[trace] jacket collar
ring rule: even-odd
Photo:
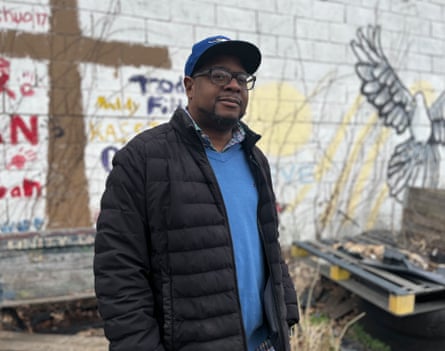
[[[201,140],[194,126],[192,121],[183,108],[179,107],[174,113],[170,121],[171,124],[176,131],[179,132],[186,142],[190,144],[195,145],[198,143],[202,145]],[[240,122],[246,133],[244,141],[242,142],[243,146],[250,150],[256,143],[261,137],[261,136],[250,129],[244,122]]]

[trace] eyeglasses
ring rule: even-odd
[[[253,89],[255,85],[256,77],[247,73],[241,72],[231,72],[223,68],[214,67],[207,70],[194,74],[193,78],[201,76],[208,76],[212,83],[219,86],[224,86],[230,83],[233,78],[235,78],[240,87],[244,90],[249,90]]]

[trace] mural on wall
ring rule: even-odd
[[[50,0],[48,6],[42,6],[43,10],[27,5],[4,6],[1,36],[2,54],[12,62],[16,59],[27,58],[40,62],[48,62],[48,90],[49,102],[48,117],[45,123],[48,130],[47,153],[47,166],[42,184],[45,184],[45,209],[35,210],[41,218],[45,218],[45,228],[58,228],[92,226],[92,220],[89,208],[88,182],[85,169],[85,148],[87,141],[82,99],[81,83],[83,78],[79,69],[79,63],[89,63],[112,67],[120,65],[129,65],[138,66],[142,64],[160,67],[170,67],[170,62],[167,49],[162,47],[149,47],[142,45],[96,39],[83,36],[79,24],[76,0],[65,1],[62,8],[57,0]],[[14,98],[13,93],[7,83],[7,76],[2,75],[2,95]],[[12,115],[14,110],[4,107],[4,113]],[[24,94],[30,94],[29,86],[22,88]],[[16,220],[13,218],[1,218],[7,223]]]
[[[0,129],[0,214],[0,232],[27,231],[41,229],[44,223],[45,191],[45,178],[47,167],[46,161],[47,139],[47,110],[38,107],[39,103],[47,103],[45,85],[46,65],[33,62],[29,59],[18,59],[13,61],[6,57],[0,57],[0,94],[1,98]]]
[[[91,226],[95,221],[101,197],[114,154],[134,135],[168,120],[175,108],[187,104],[183,86],[182,66],[186,50],[184,42],[157,47],[146,43],[164,42],[163,34],[173,43],[176,35],[153,33],[146,28],[157,21],[143,14],[148,3],[114,1],[93,4],[86,0],[66,0],[62,8],[57,0],[41,0],[38,5],[5,2],[0,13],[0,165],[0,232]],[[278,69],[267,67],[266,60],[282,60],[265,54],[265,66],[252,93],[245,119],[251,128],[262,135],[259,145],[269,158],[277,197],[283,242],[288,243],[294,238],[308,239],[355,233],[378,226],[388,228],[399,220],[397,216],[406,188],[410,186],[440,187],[441,146],[445,138],[444,106],[445,92],[431,103],[433,94],[423,89],[408,88],[397,75],[382,49],[379,27],[360,28],[346,56],[354,60],[356,75],[350,62],[340,68],[327,59],[320,69],[311,59],[291,56],[289,65],[301,66],[301,75],[292,76],[285,67],[280,78]],[[354,34],[350,33],[344,36],[342,50]],[[195,34],[191,29],[186,38],[192,40]],[[361,91],[357,90],[357,75],[361,81]],[[125,28],[126,20],[131,20],[132,28]],[[305,81],[305,69],[313,71]]]
[[[186,102],[182,81],[183,77],[174,71],[160,68],[146,67],[137,68],[133,67],[122,68],[117,71],[113,68],[100,68],[100,75],[97,74],[98,65],[85,65],[83,71],[90,77],[101,76],[100,80],[94,81],[86,79],[82,82],[83,86],[82,90],[90,90],[89,99],[84,101],[84,109],[86,117],[87,137],[88,141],[85,151],[85,158],[87,177],[89,184],[90,207],[93,219],[98,215],[100,201],[105,185],[105,180],[112,167],[112,159],[115,153],[128,141],[134,136],[146,129],[154,127],[169,120],[174,110],[179,106],[185,106]],[[106,86],[102,83],[106,80]]]
[[[409,186],[438,186],[438,176],[440,169],[439,143],[443,143],[443,129],[444,93],[428,109],[426,103],[431,95],[417,94],[423,97],[423,106],[415,103],[416,95],[410,93],[397,76],[383,53],[378,38],[378,30],[370,27],[369,32],[359,30],[358,39],[351,44],[359,60],[356,70],[362,82],[362,90],[348,106],[320,99],[329,90],[345,84],[353,91],[354,84],[344,78],[329,75],[319,80],[312,91],[298,91],[304,84],[294,85],[286,81],[258,85],[252,94],[246,120],[252,128],[262,134],[260,145],[270,158],[272,172],[275,184],[283,234],[287,243],[295,237],[306,239],[352,235],[374,228],[397,229],[401,222],[402,201],[405,189]],[[337,114],[335,122],[323,120],[325,113]],[[374,106],[376,113],[372,113],[366,104]],[[425,117],[423,121],[418,116],[422,110]]]
[[[365,28],[360,28],[357,33],[357,38],[351,42],[351,46],[358,61],[355,66],[357,74],[362,82],[360,91],[366,98],[369,103],[377,109],[379,117],[385,126],[394,130],[397,134],[405,137],[404,141],[396,145],[388,163],[387,174],[387,183],[390,190],[390,195],[399,201],[403,201],[405,190],[409,187],[437,188],[439,183],[441,159],[439,149],[440,145],[445,145],[445,91],[428,107],[424,93],[420,90],[412,94],[395,72],[382,49],[379,26]]]

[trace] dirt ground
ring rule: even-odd
[[[103,336],[91,335],[80,333],[73,335],[42,334],[18,332],[0,331],[0,350],[3,351],[82,351],[108,351],[108,344],[106,340]]]

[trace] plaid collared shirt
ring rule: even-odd
[[[267,339],[261,343],[256,349],[255,351],[275,351],[275,349],[270,340],[271,339]]]
[[[231,140],[226,144],[222,151],[223,152],[227,150],[232,146],[241,143],[245,138],[246,133],[244,129],[240,123],[236,123],[238,124],[234,127]],[[194,126],[196,130],[199,134],[200,135],[205,147],[207,147],[213,150],[213,151],[217,151],[212,144],[210,139],[202,130],[197,124],[191,116],[188,110],[186,108],[185,110],[192,121]]]

